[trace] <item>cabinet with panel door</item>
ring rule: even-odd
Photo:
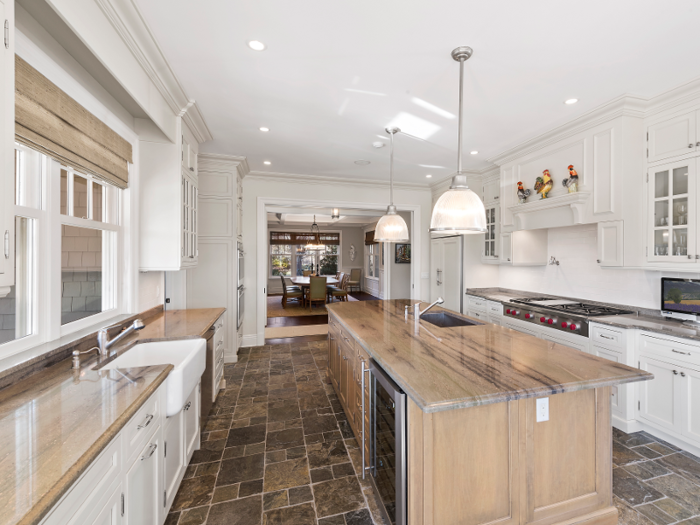
[[[0,251],[0,297],[4,297],[10,292],[10,288],[14,283],[15,274],[14,269],[14,245],[15,223],[14,212],[15,194],[14,145],[15,134],[14,129],[15,58],[14,31],[14,2],[6,0],[0,3],[0,21],[5,23],[6,30],[4,36],[5,41],[0,54],[0,73],[2,80],[0,84],[0,119],[3,124],[0,128],[0,192],[0,241],[2,247]]]
[[[688,154],[700,152],[700,109],[691,109],[674,114],[661,116],[654,122],[647,126],[647,162],[652,163]]]
[[[647,257],[650,263],[682,266],[689,265],[696,266],[700,260],[697,223],[698,189],[697,179],[698,159],[687,159],[656,166],[649,169],[647,179]]]
[[[139,150],[139,172],[148,175],[140,178],[140,269],[144,271],[176,271],[197,266],[199,217],[198,202],[198,175],[197,166],[198,144],[182,119],[178,118],[179,131],[175,143],[171,142],[150,124],[139,123],[138,128],[140,137]]]
[[[483,239],[482,262],[489,263],[500,262],[500,245],[499,208],[498,204],[491,204],[485,206],[487,224],[485,225],[487,229]]]

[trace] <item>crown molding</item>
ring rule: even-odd
[[[649,117],[687,103],[696,102],[700,99],[700,78],[698,78],[676,87],[668,90],[657,95],[649,100],[648,108],[645,116]]]
[[[625,116],[637,118],[644,118],[648,103],[648,99],[636,95],[624,94],[564,124],[550,130],[486,160],[498,166],[503,165],[527,154],[615,118]]]
[[[239,176],[242,178],[250,173],[250,169],[246,157],[209,153],[198,153],[198,166],[200,170],[221,170],[225,171],[233,167],[235,168]]]
[[[357,179],[351,180],[325,176],[306,175],[275,172],[251,171],[247,178],[258,180],[265,180],[322,185],[326,186],[330,184],[337,185],[362,186],[371,186],[385,188],[389,188],[389,182],[364,179]],[[426,184],[398,182],[394,182],[394,187],[399,189],[423,191],[430,191],[430,187]]]
[[[175,115],[182,116],[199,142],[204,142],[213,138],[205,121],[194,100],[189,99],[162,51],[134,0],[95,0],[136,59]]]

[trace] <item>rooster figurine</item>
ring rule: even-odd
[[[553,186],[553,182],[551,178],[548,170],[544,170],[542,177],[537,177],[535,187],[536,192],[540,194],[542,199],[546,199],[548,194],[551,190]]]
[[[517,194],[519,201],[520,205],[521,204],[525,203],[527,198],[531,195],[532,190],[528,189],[524,189],[523,184],[520,180],[517,184]]]
[[[569,173],[569,177],[562,181],[563,186],[567,188],[569,193],[574,193],[578,191],[578,181],[579,177],[573,165],[568,166]]]

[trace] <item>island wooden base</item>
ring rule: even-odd
[[[604,387],[549,396],[549,421],[536,423],[536,400],[532,398],[425,414],[412,400],[408,399],[408,525],[471,525],[494,524],[504,525],[527,524],[547,525],[560,524],[613,525],[617,524],[617,510],[612,504],[612,464],[611,387]]]

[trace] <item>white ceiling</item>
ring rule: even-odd
[[[396,137],[396,181],[434,183],[456,168],[457,120],[414,103],[415,97],[454,115],[457,111],[458,64],[451,59],[450,50],[460,45],[471,45],[475,54],[465,65],[465,151],[479,150],[478,156],[466,154],[465,169],[483,169],[488,158],[627,92],[648,98],[699,76],[700,39],[696,36],[700,5],[696,0],[676,0],[671,3],[654,0],[533,0],[445,1],[398,0],[335,2],[324,0],[260,0],[252,2],[224,0],[136,0],[188,95],[197,101],[215,139],[201,147],[203,151],[246,156],[253,171],[259,171],[387,180],[389,148],[372,148],[385,126],[402,113],[429,123],[435,130],[426,143],[401,135]],[[254,39],[266,43],[266,51],[254,52],[245,43]],[[570,107],[562,102],[573,96],[581,101]],[[357,159],[371,160],[370,166],[354,165]],[[260,125],[271,128],[269,133],[259,132]]]

